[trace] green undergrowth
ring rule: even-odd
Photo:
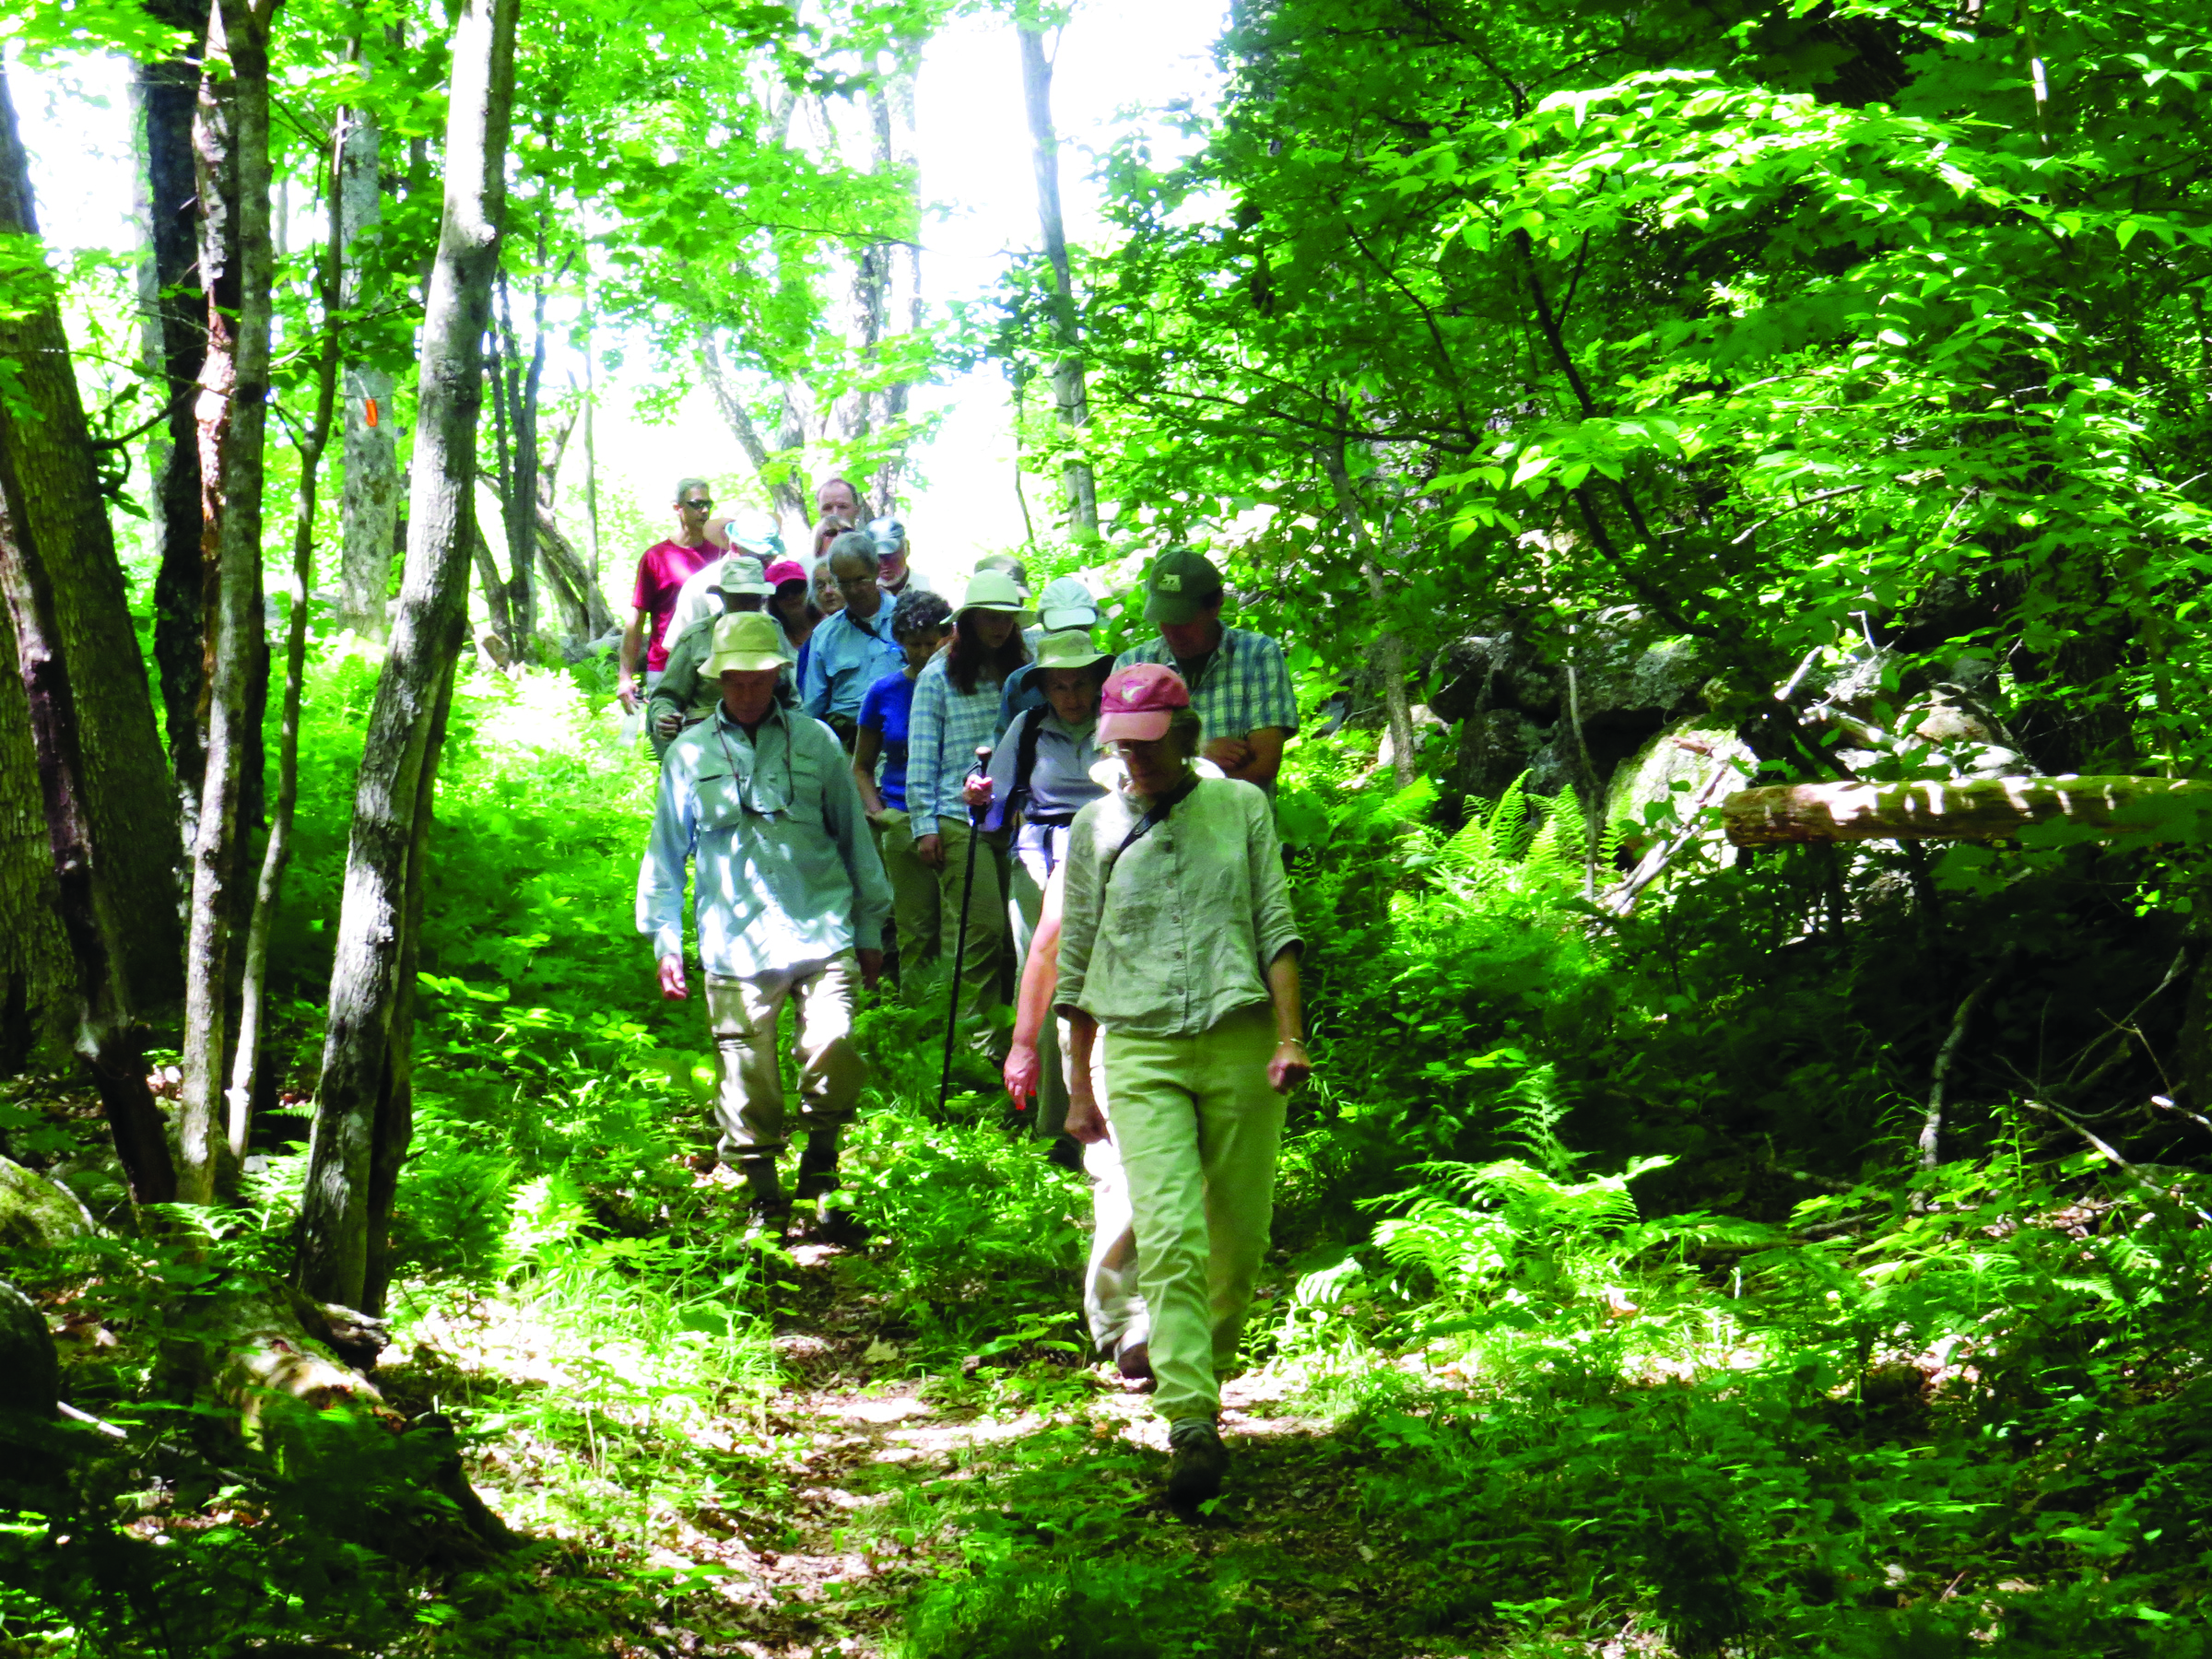
[[[179,1312],[283,1273],[304,1164],[301,1083],[312,1075],[344,850],[337,840],[373,674],[341,657],[310,683],[304,840],[276,955],[285,1089],[263,1106],[241,1205],[159,1239],[103,1240],[65,1262],[9,1265],[66,1330],[67,1395],[162,1453],[103,1453],[66,1510],[20,1504],[4,1549],[7,1653],[231,1654],[286,1640],[353,1653],[736,1653],[759,1560],[859,1549],[889,1576],[829,1587],[789,1629],[921,1659],[1241,1654],[1834,1653],[1841,1659],[2201,1652],[2207,1490],[2206,1190],[2181,1142],[2137,1139],[2133,1174],[2118,1174],[2031,1100],[2113,1115],[2156,1075],[2115,1028],[2164,1042],[2175,1016],[2155,999],[2171,941],[2129,911],[2139,865],[2072,848],[1948,899],[1936,962],[1878,854],[1835,873],[1787,856],[1661,884],[1625,923],[1594,914],[1580,814],[1521,793],[1465,806],[1373,782],[1361,739],[1299,745],[1284,794],[1319,1077],[1290,1106],[1273,1251],[1251,1325],[1230,1490],[1195,1524],[1160,1507],[1164,1458],[1090,1359],[1078,1310],[1087,1192],[1006,1110],[986,1059],[960,1046],[946,1088],[938,979],[871,998],[856,1028],[872,1069],[839,1199],[876,1230],[871,1246],[818,1260],[747,1237],[739,1192],[703,1171],[712,1071],[700,1003],[662,1003],[630,915],[650,775],[589,680],[552,672],[464,678],[441,794],[416,1041],[415,1140],[394,1217],[394,1341],[378,1378],[402,1444],[449,1447],[527,1547],[492,1561],[406,1557],[377,1525],[436,1488],[429,1465],[368,1459],[357,1418],[314,1419],[289,1465],[228,1454],[222,1415],[185,1411],[161,1373],[161,1334]],[[846,1432],[803,1404],[830,1387],[919,1397],[942,1423],[996,1426],[929,1460],[810,1472]],[[58,1084],[0,1106],[9,1153],[111,1200],[97,1118]],[[1919,1172],[1912,1149],[1928,1065],[1962,978],[2003,959],[1976,1055],[1960,1062],[1940,1169]],[[848,1499],[829,1538],[808,1533],[797,1494],[833,1478]]]

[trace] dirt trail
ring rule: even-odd
[[[1110,1372],[1033,1366],[1023,1376],[1043,1375],[1048,1409],[1008,1409],[988,1367],[916,1376],[871,1306],[842,1291],[832,1248],[799,1245],[794,1312],[779,1320],[775,1347],[789,1381],[768,1405],[769,1425],[791,1445],[792,1498],[782,1535],[712,1539],[694,1529],[684,1552],[732,1570],[716,1590],[746,1630],[734,1645],[710,1644],[672,1629],[664,1639],[681,1653],[736,1652],[761,1659],[880,1654],[903,1621],[907,1602],[927,1581],[959,1566],[958,1519],[946,1527],[940,1512],[994,1509],[1002,1522],[1096,1536],[1110,1548],[1213,1560],[1241,1575],[1265,1575],[1295,1637],[1281,1653],[1378,1656],[1415,1650],[1390,1634],[1390,1599],[1346,1479],[1346,1449],[1318,1421],[1288,1412],[1281,1385],[1264,1375],[1235,1380],[1224,1392],[1224,1430],[1235,1459],[1230,1492],[1213,1515],[1194,1523],[1175,1518],[1159,1499],[1167,1436],[1140,1392]],[[1019,1513],[1025,1468],[1047,1495],[1032,1517]]]

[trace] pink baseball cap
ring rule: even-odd
[[[773,586],[780,586],[786,582],[807,582],[808,576],[806,567],[796,559],[783,559],[770,564],[765,571],[765,580]]]
[[[1189,689],[1181,677],[1166,665],[1139,663],[1114,672],[1103,686],[1097,735],[1101,744],[1123,739],[1143,742],[1158,740],[1168,732],[1173,712],[1190,707]]]

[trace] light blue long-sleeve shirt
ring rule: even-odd
[[[891,606],[888,601],[864,624],[841,610],[822,620],[811,635],[800,698],[806,712],[819,720],[832,713],[856,720],[865,690],[883,676],[904,668],[904,653],[890,636]]]
[[[961,694],[949,677],[946,655],[939,654],[926,665],[916,680],[908,729],[906,794],[911,832],[915,838],[939,832],[936,820],[941,817],[965,822],[967,811],[961,790],[978,747],[991,746],[996,732],[1001,682],[979,678],[975,692]]]
[[[674,739],[664,761],[653,829],[639,875],[637,929],[653,938],[655,959],[682,955],[685,865],[695,866],[695,912],[702,967],[714,977],[751,977],[830,959],[850,948],[878,949],[893,900],[863,812],[848,760],[830,729],[797,712],[775,707],[750,737],[718,707],[713,715]]]

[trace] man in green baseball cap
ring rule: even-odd
[[[1249,782],[1272,794],[1287,738],[1299,729],[1296,702],[1281,647],[1267,636],[1223,624],[1224,584],[1220,571],[1210,560],[1189,547],[1171,547],[1158,555],[1147,577],[1144,618],[1159,626],[1159,636],[1118,656],[1115,670],[1143,662],[1173,666],[1190,688],[1191,703],[1203,723],[1203,754],[1229,777]]]

